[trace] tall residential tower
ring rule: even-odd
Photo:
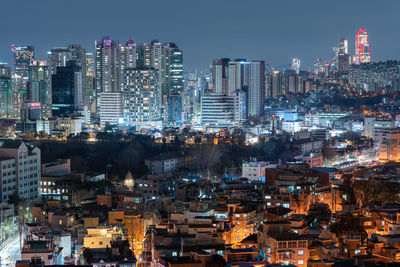
[[[367,63],[371,61],[370,50],[370,45],[368,41],[368,34],[366,30],[367,29],[361,29],[356,32],[355,48],[355,52],[354,63],[357,64]]]

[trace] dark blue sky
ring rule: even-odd
[[[156,1],[146,0],[23,0],[2,0],[1,5],[1,17],[0,62],[11,62],[10,44],[15,43],[35,46],[37,58],[45,58],[46,51],[53,47],[79,43],[86,47],[89,51],[93,51],[94,40],[108,34],[114,39],[123,41],[131,37],[140,43],[156,39],[176,42],[184,52],[185,69],[206,69],[213,58],[228,57],[238,57],[250,59],[263,59],[273,66],[287,65],[292,57],[299,57],[304,65],[311,66],[317,56],[327,60],[333,56],[332,48],[341,36],[349,39],[350,52],[354,52],[354,36],[359,27],[368,29],[373,60],[400,59],[400,23],[399,16],[400,0],[252,0],[160,0]]]

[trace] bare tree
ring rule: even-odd
[[[380,180],[373,177],[371,177],[365,180],[356,180],[353,184],[353,188],[354,194],[358,202],[362,204],[362,206],[366,206],[372,202],[380,202],[381,204],[390,203],[398,200],[398,196],[399,184],[391,182],[385,181]]]
[[[199,145],[193,152],[193,159],[194,159],[197,166],[198,171],[204,176],[209,178],[215,167],[219,164],[220,164],[221,160],[223,154],[220,147],[216,145]]]
[[[23,202],[20,202],[18,206],[16,206],[17,212],[16,222],[18,229],[20,240],[20,248],[22,251],[22,246],[23,246],[22,242],[23,236],[26,230],[26,223],[28,222],[30,213],[29,207]]]

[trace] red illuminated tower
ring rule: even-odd
[[[356,64],[367,63],[371,61],[370,54],[370,45],[368,41],[368,34],[366,30],[367,29],[361,29],[356,32],[355,48],[355,54],[354,63]]]

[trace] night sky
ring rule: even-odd
[[[292,57],[299,57],[302,61],[303,66],[311,66],[318,56],[327,61],[333,57],[332,48],[341,36],[349,39],[350,53],[354,52],[354,35],[359,28],[366,28],[369,34],[372,60],[400,59],[400,0],[394,0],[273,0],[199,0],[161,0],[157,1],[117,0],[2,0],[1,5],[1,17],[0,62],[11,62],[10,44],[34,45],[38,59],[46,59],[46,52],[53,47],[61,47],[73,43],[80,43],[92,53],[94,49],[94,40],[108,34],[114,39],[122,41],[132,37],[137,43],[147,42],[153,39],[158,39],[163,42],[170,41],[177,43],[184,53],[184,62],[186,70],[207,68],[213,59],[223,57],[255,59],[263,59],[273,66],[286,66]]]

